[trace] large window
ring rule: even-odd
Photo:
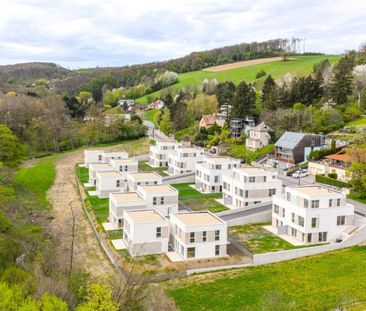
[[[249,191],[247,190],[245,190],[245,198],[248,198],[249,194]]]
[[[282,208],[282,217],[285,217],[286,215],[286,213],[285,208]]]
[[[153,197],[153,205],[157,205],[157,197]]]
[[[319,232],[319,242],[326,242],[327,240],[327,232]]]
[[[164,205],[165,201],[165,199],[166,198],[162,197],[160,199],[160,204],[163,205]]]
[[[215,256],[219,256],[220,254],[220,245],[215,245]]]
[[[240,197],[244,197],[244,190],[243,189],[239,189]]]
[[[296,214],[292,213],[291,218],[292,223],[296,222],[295,221],[295,215]]]
[[[311,221],[311,228],[317,228],[317,218],[312,218]]]
[[[300,216],[298,216],[298,222],[299,226],[304,227],[304,217]]]
[[[274,212],[275,214],[279,214],[279,206],[278,205],[274,205]]]
[[[190,232],[190,243],[194,243],[195,241],[195,232]]]
[[[221,240],[220,239],[220,230],[215,230],[215,241]]]
[[[276,189],[269,189],[269,197],[271,197],[276,194]]]
[[[332,199],[329,199],[329,207],[332,207]]]
[[[116,187],[120,187],[120,180],[116,180]]]
[[[203,231],[202,234],[202,241],[205,242],[207,241],[207,231]]]
[[[337,199],[337,207],[340,207],[341,199]]]
[[[311,203],[311,207],[314,208],[319,208],[319,200],[312,200]]]
[[[341,226],[345,225],[345,216],[337,216],[337,226]]]
[[[187,249],[187,258],[195,258],[195,247],[190,247],[188,248]]]
[[[291,235],[294,237],[296,237],[297,233],[297,230],[295,228],[291,228]]]
[[[161,238],[162,234],[162,228],[161,227],[157,227],[156,230],[156,238]]]
[[[250,177],[249,178],[249,183],[254,183],[255,182],[255,178],[256,177],[252,176]]]
[[[304,207],[307,208],[309,207],[309,201],[306,199],[304,199]]]

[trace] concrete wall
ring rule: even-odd
[[[267,212],[263,212],[247,216],[245,216],[237,218],[230,220],[226,220],[228,226],[233,226],[250,224],[254,223],[258,223],[267,222],[271,221],[272,213],[271,211],[265,211]]]
[[[195,172],[190,172],[190,173],[173,176],[169,176],[163,177],[163,183],[173,184],[178,183],[194,183],[195,181]]]

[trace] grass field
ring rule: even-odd
[[[90,205],[90,207],[94,213],[95,216],[98,223],[101,224],[104,222],[108,222],[109,210],[109,198],[105,198],[101,199],[95,196],[87,196],[86,203]]]
[[[36,161],[32,166],[19,168],[14,178],[14,185],[17,189],[17,193],[21,196],[22,200],[27,208],[38,210],[49,208],[50,205],[47,199],[46,194],[47,190],[53,185],[56,176],[55,163],[56,156],[49,156]]]
[[[140,161],[138,165],[138,169],[142,171],[152,171],[156,172],[162,176],[166,176],[168,175],[164,172],[169,168],[165,167],[151,167],[150,165],[143,161]]]
[[[237,84],[241,81],[251,82],[255,80],[256,73],[261,70],[265,70],[268,75],[271,74],[274,79],[280,78],[289,72],[290,72],[296,75],[305,75],[311,72],[312,68],[315,63],[328,58],[331,63],[335,62],[341,57],[337,56],[330,56],[317,55],[313,56],[299,56],[294,60],[283,62],[274,62],[259,64],[251,66],[224,71],[216,72],[196,71],[178,74],[179,82],[171,86],[173,89],[180,89],[188,85],[202,86],[201,85],[204,79],[216,79],[220,82],[230,80]],[[137,99],[137,102],[148,104],[148,97],[154,98],[159,97],[160,91],[158,91]]]
[[[151,109],[153,110],[149,110],[145,111],[145,114],[144,119],[149,121],[153,123],[156,129],[157,127],[158,129],[158,121],[157,119],[160,114],[161,111],[157,109]]]
[[[87,183],[88,183],[89,177],[89,169],[85,167],[82,167],[78,166],[77,169],[77,173],[79,180],[82,184]]]
[[[347,126],[353,126],[357,127],[366,128],[366,117],[362,117],[354,121],[352,121],[348,123],[347,122]]]
[[[345,306],[354,305],[354,311],[358,308],[357,304],[366,304],[366,286],[365,277],[362,269],[366,264],[366,247],[354,247],[352,248],[297,260],[268,265],[194,276],[188,278],[171,281],[166,283],[166,291],[175,301],[180,310],[184,311],[205,310],[223,310],[227,311],[242,310],[331,310],[341,306],[340,310],[346,310]]]

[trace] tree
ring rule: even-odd
[[[217,98],[217,100],[220,106],[226,104],[232,104],[232,100],[235,92],[235,86],[233,82],[229,81],[224,81],[226,82],[220,83],[218,84],[216,88],[215,94]]]
[[[265,80],[264,83],[262,91],[261,99],[263,107],[266,109],[272,110],[276,110],[277,106],[277,98],[278,94],[277,89],[278,89],[276,84],[274,80],[270,74]]]
[[[6,165],[13,166],[18,164],[24,155],[24,146],[21,145],[16,137],[6,125],[0,124],[0,165],[2,163]]]
[[[366,64],[361,65],[355,66],[353,70],[354,82],[355,91],[357,92],[357,100],[358,108],[360,108],[361,104],[361,97],[362,93],[366,90]]]
[[[233,98],[233,102],[232,113],[233,117],[240,118],[244,118],[252,114],[255,108],[256,99],[256,95],[254,89],[251,85],[247,85],[244,80],[243,82],[239,83],[237,87],[236,88],[235,94]]]
[[[171,120],[170,112],[168,108],[164,107],[162,111],[162,115],[160,121],[160,129],[164,134],[169,135],[171,134],[173,130],[173,126]]]
[[[354,161],[348,170],[352,173],[352,178],[351,183],[356,191],[366,195],[366,143],[356,145],[346,148],[346,152]]]
[[[112,296],[112,292],[104,286],[100,284],[96,283],[97,284],[89,284],[87,290],[86,301],[77,307],[75,311],[118,311],[118,305],[113,301]]]

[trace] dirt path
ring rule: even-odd
[[[203,69],[202,71],[214,72],[218,72],[223,71],[250,66],[260,64],[271,62],[275,62],[282,61],[284,57],[273,57],[271,58],[266,58],[258,59],[243,61],[227,64],[210,67]],[[288,60],[295,60],[295,58],[288,58]]]

